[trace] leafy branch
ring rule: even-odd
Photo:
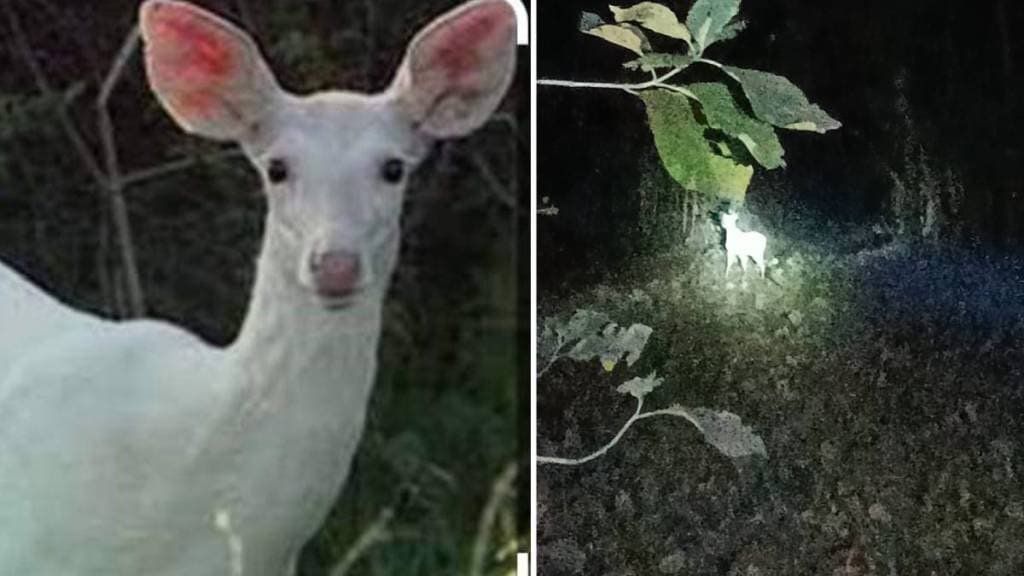
[[[704,55],[707,49],[718,43],[735,37],[746,28],[746,22],[738,17],[741,0],[696,0],[684,23],[665,5],[645,1],[627,8],[609,6],[614,21],[608,23],[597,14],[583,12],[578,30],[632,52],[637,57],[621,64],[626,70],[650,73],[652,79],[636,82],[618,82],[539,79],[539,86],[621,90],[643,99],[659,156],[667,171],[684,189],[697,192],[706,197],[743,201],[756,164],[769,171],[784,166],[783,150],[775,129],[825,133],[842,125],[806,98],[805,94],[785,77],[762,71],[728,66]],[[698,83],[679,83],[679,76],[695,64],[710,66],[722,73],[723,81]],[[647,33],[656,34],[654,43]]]
[[[538,373],[538,379],[560,359],[567,358],[583,361],[599,358],[605,371],[613,370],[617,362],[625,356],[628,366],[638,360],[652,331],[649,327],[636,323],[628,329],[620,328],[604,314],[587,310],[578,310],[567,323],[555,318],[547,319],[538,344],[538,357],[545,365]],[[687,420],[700,432],[706,441],[728,457],[735,458],[756,455],[768,457],[763,440],[741,421],[740,417],[730,412],[674,405],[664,409],[643,412],[644,398],[664,382],[655,372],[645,377],[636,377],[620,385],[616,390],[621,394],[633,396],[637,404],[634,412],[611,440],[599,449],[583,457],[571,458],[548,456],[537,456],[536,463],[572,466],[584,464],[604,455],[622,439],[629,428],[638,421],[659,416],[671,416]]]
[[[599,358],[604,369],[610,373],[623,358],[630,367],[638,360],[653,329],[641,324],[635,324],[627,328],[623,328],[612,322],[608,316],[602,313],[579,309],[566,325],[553,318],[546,321],[538,347],[538,356],[546,359],[544,367],[537,373],[539,379],[559,360],[566,358],[582,361]]]

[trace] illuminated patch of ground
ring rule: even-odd
[[[719,249],[686,250],[644,259],[603,285],[583,287],[575,294],[541,302],[541,316],[587,307],[609,313],[620,324],[643,322],[655,329],[643,357],[635,367],[605,374],[598,365],[562,361],[538,383],[540,453],[570,457],[591,452],[617,431],[634,406],[613,388],[628,378],[658,369],[666,384],[650,396],[651,408],[676,402],[735,411],[764,438],[771,460],[737,467],[699,439],[688,423],[668,419],[635,425],[620,444],[602,458],[578,468],[542,467],[538,475],[540,571],[544,576],[593,575],[1007,574],[1024,574],[1024,446],[1024,275],[1019,261],[970,252],[887,245],[860,250],[826,249],[776,238],[767,282],[753,277],[723,281],[724,258]]]

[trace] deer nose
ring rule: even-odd
[[[358,255],[344,250],[334,250],[320,253],[314,253],[310,263],[310,269],[314,282],[315,289],[320,296],[332,298],[348,297],[355,292],[360,280],[361,267]]]

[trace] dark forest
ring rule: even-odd
[[[575,574],[1016,574],[1024,570],[1024,556],[1013,542],[1024,532],[1020,489],[1024,350],[1024,281],[1020,145],[1023,11],[1018,2],[872,1],[835,3],[788,0],[747,0],[738,12],[749,25],[733,39],[707,49],[719,62],[783,75],[843,125],[825,134],[780,131],[787,167],[771,171],[756,169],[743,205],[701,199],[692,217],[690,193],[669,176],[658,155],[641,98],[622,90],[544,85],[543,80],[637,84],[652,77],[622,68],[630,52],[579,30],[583,11],[612,22],[608,5],[592,1],[544,2],[538,12],[538,196],[547,213],[538,216],[538,454],[538,538],[540,572],[548,576]],[[730,235],[744,241],[760,238],[767,270],[735,265]],[[708,81],[716,70],[687,70],[672,82]],[[692,2],[666,2],[682,23]]]

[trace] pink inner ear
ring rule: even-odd
[[[495,2],[466,12],[450,22],[444,24],[429,39],[428,58],[429,66],[442,69],[449,82],[460,83],[470,79],[480,72],[483,65],[481,59],[486,55],[484,48],[501,38],[500,30],[515,22],[514,14],[506,2]]]
[[[144,31],[147,41],[152,72],[168,85],[173,86],[171,95],[183,114],[204,114],[216,102],[218,90],[230,81],[238,72],[237,38],[186,6],[168,3],[155,3],[145,16],[143,22]]]

